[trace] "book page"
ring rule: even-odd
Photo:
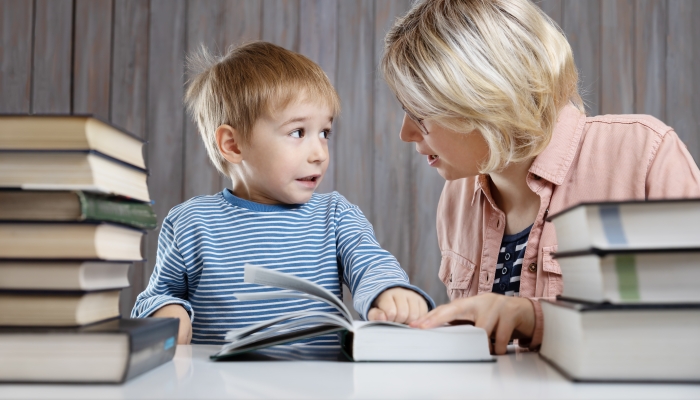
[[[348,322],[352,321],[352,316],[349,314],[344,314],[347,310],[340,309],[335,302],[329,301],[324,298],[303,293],[285,292],[273,292],[269,293],[239,293],[234,296],[241,301],[254,301],[259,300],[282,299],[305,299],[323,302],[333,307],[339,311]]]
[[[247,264],[244,267],[244,282],[249,283],[264,285],[303,292],[313,297],[299,297],[302,298],[311,298],[332,305],[341,312],[346,319],[350,322],[352,321],[351,313],[339,299],[329,291],[322,287],[310,281],[292,275]],[[290,293],[264,293],[272,297],[263,297],[266,299],[281,298],[289,298]],[[235,296],[240,299],[242,294],[236,294]],[[256,299],[261,300],[263,296]]]

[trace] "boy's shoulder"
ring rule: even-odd
[[[356,208],[356,206],[348,201],[343,195],[336,191],[328,193],[314,193],[308,204],[314,207],[318,207],[331,208],[336,212],[341,212],[347,209],[352,208]]]
[[[224,199],[221,193],[218,193],[213,195],[202,195],[193,197],[188,200],[173,207],[168,214],[168,219],[178,219],[185,216],[193,214],[210,214],[222,211],[222,207]]]

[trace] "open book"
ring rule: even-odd
[[[344,353],[355,361],[492,361],[485,330],[469,325],[446,326],[428,330],[414,329],[400,323],[372,321],[353,321],[350,312],[340,300],[325,288],[304,279],[277,271],[246,265],[244,271],[244,282],[293,290],[288,292],[236,294],[237,299],[243,301],[253,301],[285,298],[308,299],[323,302],[337,309],[341,316],[326,312],[312,311],[291,313],[241,329],[229,331],[225,339],[231,343],[224,345],[220,352],[210,357],[215,360],[222,360],[244,353],[272,346],[339,331]]]

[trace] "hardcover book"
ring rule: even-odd
[[[546,219],[555,225],[558,244],[557,253],[587,252],[593,250],[651,250],[674,249],[693,249],[700,248],[700,231],[695,227],[700,226],[700,199],[679,199],[677,200],[662,200],[592,203],[584,203],[550,216]]]
[[[244,270],[244,278],[246,282],[277,287],[292,290],[288,292],[257,293],[253,294],[235,293],[236,298],[242,301],[265,300],[284,298],[310,299],[326,303],[338,310],[338,314],[310,311],[287,314],[243,329],[230,331],[226,336],[227,344],[211,359],[224,360],[252,351],[320,335],[336,332],[341,336],[341,342],[346,356],[355,361],[492,361],[486,331],[471,325],[446,326],[428,330],[414,329],[402,324],[387,322],[353,321],[350,312],[340,300],[324,288],[301,278],[275,271],[247,265]]]
[[[141,202],[80,191],[34,191],[12,190],[0,190],[0,220],[26,221],[98,221],[111,222],[128,225],[144,230],[155,229],[157,225],[157,218],[150,204]]]
[[[106,223],[75,222],[71,223],[33,222],[0,222],[0,258],[13,259],[96,259],[116,261],[142,261],[141,243],[144,232],[139,230],[118,225]]]
[[[77,326],[90,324],[119,316],[119,290],[95,291],[91,292],[79,291],[47,291],[30,290],[26,291],[0,291],[0,326]]]
[[[167,318],[147,318],[143,319],[118,319],[78,328],[0,328],[0,382],[83,383],[120,383],[139,375],[171,360],[175,353],[179,323],[177,319]]]
[[[150,202],[150,198],[147,185],[147,172],[143,169],[117,160],[99,152],[92,151],[0,151],[0,188],[17,188],[25,190],[80,190],[127,197],[140,201]]]
[[[136,136],[105,121],[89,115],[0,115],[0,150],[94,150],[145,170],[145,162],[143,154],[144,141]]]
[[[571,379],[579,381],[700,382],[700,348],[694,345],[700,335],[700,304],[649,304],[619,305],[577,302],[562,299],[558,301],[541,301],[545,324],[540,355]]]

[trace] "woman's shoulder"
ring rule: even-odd
[[[641,144],[649,140],[658,142],[674,129],[651,115],[637,114],[605,114],[586,118],[584,139],[594,139],[602,141],[624,141],[629,144],[639,143]]]

